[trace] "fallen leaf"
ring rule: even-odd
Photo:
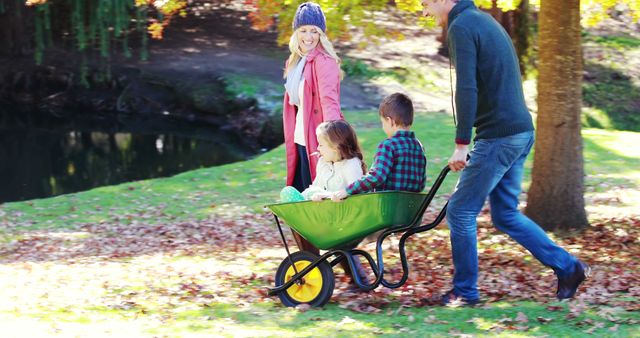
[[[535,318],[537,319],[537,321],[543,324],[549,323],[549,322],[553,321],[553,318],[547,318],[539,316]]]
[[[529,321],[527,316],[522,312],[518,312],[516,317],[515,320],[520,323],[527,323]]]
[[[295,307],[296,310],[300,312],[305,312],[311,309],[311,305],[304,303],[306,304],[300,304]]]

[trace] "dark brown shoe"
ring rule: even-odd
[[[465,297],[457,295],[454,291],[454,289],[452,289],[440,297],[440,304],[444,306],[451,307],[473,307],[483,304],[479,299],[468,299]]]
[[[567,276],[562,278],[558,276],[557,298],[560,300],[573,298],[580,284],[589,277],[591,270],[590,266],[580,261],[575,262],[575,267],[573,273]]]

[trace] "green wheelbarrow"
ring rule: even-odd
[[[390,288],[399,288],[408,280],[408,265],[404,247],[406,241],[411,235],[433,229],[444,219],[446,212],[446,204],[431,224],[421,225],[423,215],[450,170],[447,165],[442,170],[428,193],[418,193],[390,191],[361,194],[352,196],[341,202],[326,201],[318,202],[306,201],[265,205],[272,212],[288,256],[278,266],[275,278],[275,287],[269,289],[268,294],[272,296],[277,295],[285,306],[296,306],[300,304],[308,304],[312,306],[323,306],[332,297],[334,286],[333,266],[346,259],[352,271],[356,271],[354,261],[358,255],[366,259],[376,278],[372,283],[362,281],[357,272],[353,274],[355,284],[363,291],[370,291],[381,285]],[[403,233],[399,242],[399,250],[403,272],[402,278],[395,284],[384,279],[384,268],[382,250],[382,244],[387,237],[395,233]],[[306,251],[290,252],[282,229],[281,220],[320,250],[328,250],[320,256]],[[377,262],[368,252],[352,248],[364,238],[379,231],[376,246]]]

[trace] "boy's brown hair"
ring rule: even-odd
[[[388,117],[400,126],[408,127],[412,125],[414,112],[412,101],[409,97],[401,93],[394,93],[384,98],[380,104],[379,109],[379,115],[382,117]]]

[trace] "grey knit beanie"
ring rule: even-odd
[[[297,9],[293,22],[293,31],[297,30],[300,26],[309,25],[313,25],[318,27],[324,32],[326,32],[326,20],[321,8],[318,4],[311,2],[305,2],[300,5]]]

